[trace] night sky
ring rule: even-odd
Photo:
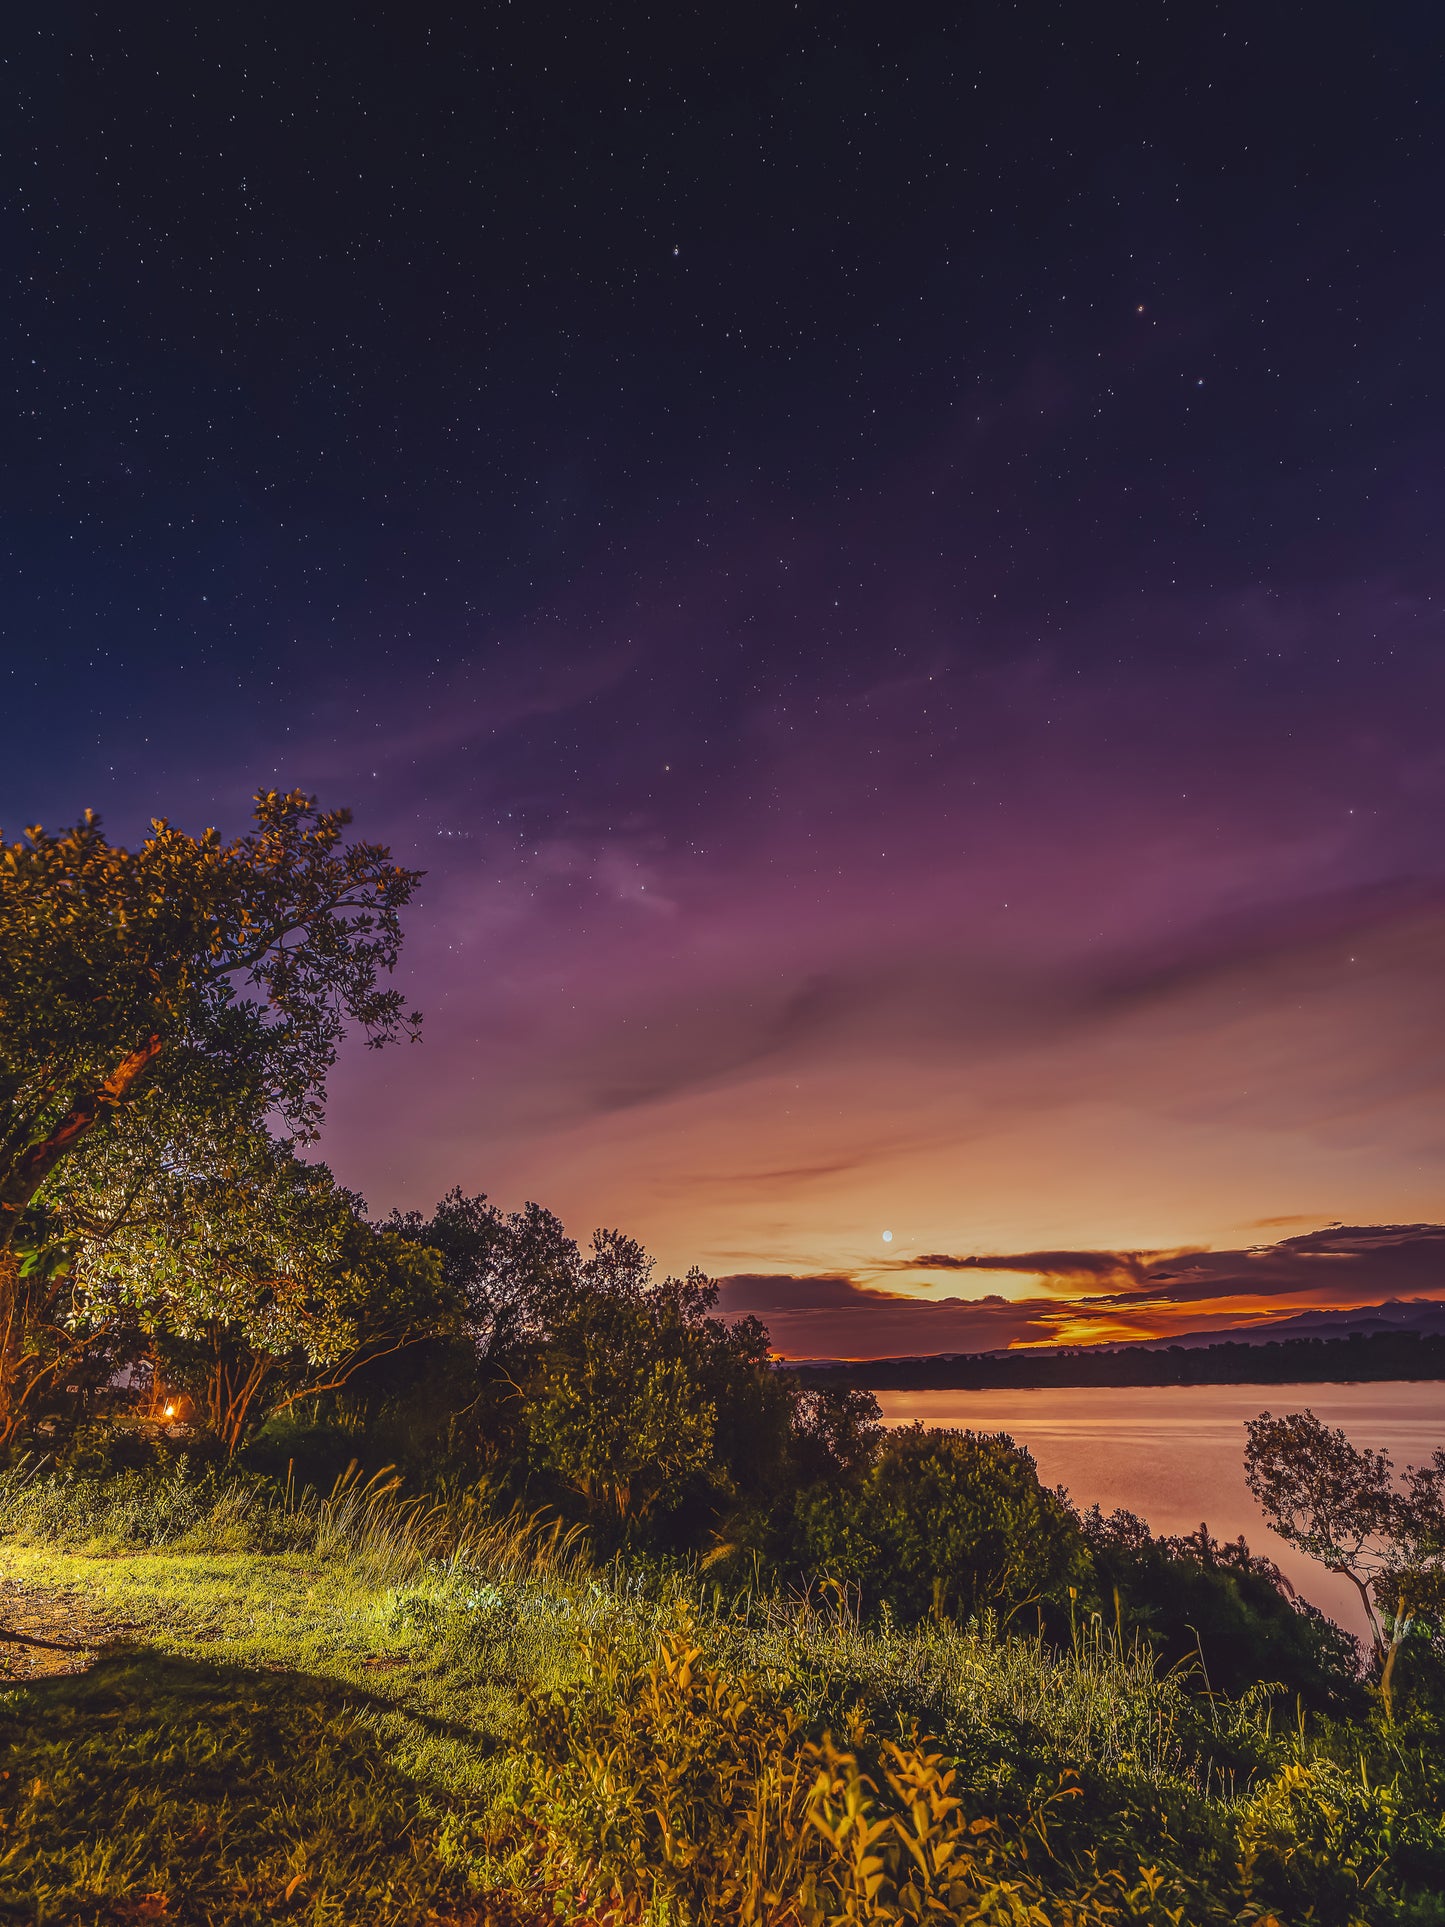
[[[1445,61],[1438,7],[1006,6],[475,8],[42,9],[9,37],[6,161],[0,822],[7,836],[96,807],[121,840],[158,815],[240,831],[256,787],[304,787],[429,873],[410,922],[404,984],[428,1015],[420,1046],[346,1058],[323,1152],[375,1211],[430,1203],[452,1183],[633,1231],[673,1269],[700,1262],[795,1355],[914,1351],[1227,1326],[1315,1307],[1445,1294],[1445,818]]]

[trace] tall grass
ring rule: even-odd
[[[184,1546],[190,1550],[277,1552],[304,1541],[306,1529],[262,1482],[234,1476],[220,1479],[210,1468],[196,1473],[183,1455],[167,1472],[131,1470],[100,1478],[46,1472],[43,1461],[24,1460],[0,1473],[0,1536],[21,1544],[74,1550],[119,1551],[161,1546]]]
[[[47,1471],[43,1461],[28,1459],[0,1472],[0,1537],[18,1544],[100,1552],[166,1547],[189,1551],[274,1553],[301,1550],[375,1587],[393,1586],[441,1563],[508,1582],[576,1574],[585,1564],[585,1534],[520,1512],[496,1519],[474,1493],[435,1498],[408,1494],[393,1467],[367,1476],[353,1460],[325,1496],[288,1478],[283,1486],[235,1471],[195,1470],[183,1454],[168,1471],[124,1471],[101,1479]]]
[[[1076,1628],[1068,1644],[1056,1647],[1039,1634],[1007,1633],[991,1615],[965,1626],[937,1620],[903,1631],[887,1623],[867,1627],[841,1594],[830,1611],[798,1597],[749,1601],[742,1613],[720,1613],[716,1623],[717,1652],[727,1662],[785,1681],[789,1699],[813,1725],[845,1720],[851,1707],[866,1703],[879,1718],[919,1722],[980,1763],[985,1750],[1001,1761],[1026,1753],[1160,1781],[1198,1779],[1208,1784],[1219,1769],[1203,1754],[1259,1751],[1270,1732],[1270,1694],[1261,1690],[1239,1701],[1217,1702],[1196,1690],[1201,1681],[1186,1668],[1164,1671],[1143,1639],[1125,1639],[1093,1618]]]
[[[408,1577],[448,1548],[450,1523],[446,1508],[432,1500],[404,1494],[400,1478],[389,1467],[367,1478],[354,1461],[337,1480],[330,1494],[319,1502],[308,1490],[291,1506],[295,1516],[307,1518],[312,1526],[311,1549],[319,1560],[347,1566],[380,1586]]]
[[[1182,1926],[1257,1917],[1238,1914],[1220,1809],[1200,1828],[1189,1801],[1166,1801],[1170,1759],[1137,1760],[1123,1743],[1175,1707],[1170,1681],[1151,1674],[1140,1657],[1081,1640],[1070,1667],[1055,1664],[1040,1644],[967,1634],[932,1637],[932,1661],[961,1695],[982,1695],[970,1716],[996,1720],[1005,1706],[1037,1711],[1051,1692],[1066,1697],[1056,1731],[1093,1749],[1096,1768],[1113,1745],[1117,1767],[1158,1774],[1149,1824],[1090,1837],[1072,1811],[1085,1800],[1082,1757],[1056,1752],[1046,1772],[1010,1786],[968,1771],[956,1749],[906,1721],[887,1731],[862,1699],[842,1722],[822,1731],[802,1717],[788,1678],[717,1661],[715,1633],[686,1620],[639,1665],[605,1637],[588,1641],[582,1679],[526,1698],[523,1745],[531,1764],[529,1821],[514,1878],[528,1866],[580,1914],[676,1927],[845,1927],[919,1927],[964,1921],[982,1927]],[[1134,1697],[1138,1717],[1126,1732],[1104,1735],[1093,1703],[1113,1686]],[[858,1682],[860,1646],[836,1626],[829,1636],[829,1664]],[[1212,1859],[1222,1877],[1217,1894],[1190,1880]],[[893,1633],[900,1649],[917,1642]]]
[[[568,1582],[587,1567],[586,1536],[582,1529],[516,1510],[500,1518],[488,1514],[479,1494],[439,1499],[407,1495],[392,1467],[366,1477],[353,1461],[325,1499],[316,1503],[308,1493],[292,1506],[297,1515],[314,1517],[313,1551],[320,1560],[341,1563],[376,1585],[394,1585],[435,1567],[439,1576],[517,1585],[525,1581]]]
[[[494,1663],[530,1668],[557,1684],[586,1675],[585,1638],[602,1632],[631,1663],[641,1664],[662,1629],[684,1611],[698,1613],[720,1664],[775,1681],[810,1730],[841,1729],[860,1705],[897,1731],[915,1721],[981,1768],[1003,1773],[1012,1759],[1045,1756],[1162,1782],[1212,1775],[1211,1753],[1257,1750],[1268,1713],[1263,1697],[1218,1705],[1180,1673],[1161,1673],[1149,1648],[1090,1621],[1062,1649],[984,1619],[964,1628],[939,1620],[908,1631],[863,1623],[849,1594],[707,1596],[685,1571],[644,1577],[620,1565],[593,1572],[580,1531],[517,1512],[498,1519],[477,1492],[409,1495],[393,1468],[367,1475],[353,1462],[327,1492],[190,1469],[183,1458],[169,1473],[123,1473],[101,1481],[54,1474],[30,1463],[0,1475],[0,1534],[20,1543],[103,1552],[158,1546],[197,1552],[302,1552],[375,1599],[382,1621],[423,1634],[471,1639],[485,1625]],[[555,1648],[533,1663],[540,1636]]]

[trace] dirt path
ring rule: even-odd
[[[132,1626],[101,1618],[86,1605],[78,1590],[29,1587],[14,1579],[0,1576],[0,1679],[26,1679],[87,1670],[100,1651],[136,1629]]]

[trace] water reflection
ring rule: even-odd
[[[1205,1522],[1216,1538],[1231,1539],[1243,1533],[1252,1548],[1274,1559],[1300,1593],[1358,1635],[1366,1626],[1354,1587],[1299,1556],[1266,1528],[1243,1477],[1244,1421],[1267,1409],[1277,1414],[1308,1408],[1328,1424],[1342,1426],[1356,1444],[1385,1448],[1400,1469],[1445,1445],[1445,1386],[1431,1381],[1361,1385],[1216,1386],[1045,1389],[1013,1392],[924,1391],[878,1393],[887,1421],[1007,1432],[1033,1453],[1045,1484],[1064,1485],[1082,1510],[1097,1501],[1107,1511],[1123,1506],[1145,1518],[1156,1533],[1189,1533]]]

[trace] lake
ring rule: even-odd
[[[1206,1522],[1216,1538],[1233,1539],[1243,1533],[1251,1548],[1273,1559],[1301,1594],[1358,1635],[1367,1627],[1354,1587],[1300,1556],[1267,1528],[1243,1477],[1244,1421],[1267,1409],[1277,1415],[1309,1408],[1324,1422],[1343,1428],[1355,1444],[1388,1450],[1398,1468],[1424,1460],[1445,1441],[1445,1387],[1436,1381],[1360,1384],[1037,1389],[1011,1392],[885,1391],[877,1394],[887,1422],[1006,1432],[1033,1454],[1045,1485],[1064,1485],[1081,1511],[1096,1502],[1107,1512],[1121,1506],[1145,1518],[1155,1533],[1186,1533]]]

